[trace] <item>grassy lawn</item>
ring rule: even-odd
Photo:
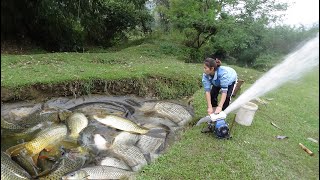
[[[304,80],[294,83],[288,83],[276,90],[267,94],[262,99],[274,99],[265,105],[259,105],[259,109],[255,114],[254,120],[251,126],[242,126],[236,123],[232,130],[233,138],[230,140],[220,140],[215,138],[210,134],[203,134],[199,132],[205,125],[198,127],[189,127],[184,133],[181,141],[172,146],[170,150],[164,155],[159,158],[157,162],[144,168],[138,179],[319,179],[319,145],[307,140],[308,136],[319,140],[319,71],[317,70],[302,78]],[[203,95],[203,90],[199,90],[195,95],[194,107],[198,115],[206,116],[206,107]],[[299,147],[298,143],[302,143],[316,154],[311,157]],[[274,136],[281,135],[288,136],[288,139],[279,140]],[[229,114],[227,120],[230,124],[235,114]],[[275,123],[284,130],[282,131],[272,126],[271,122]],[[245,84],[244,88],[249,87],[251,84]]]
[[[198,127],[192,126],[195,122],[191,123],[182,134],[181,140],[169,148],[167,152],[150,165],[146,166],[138,175],[137,179],[309,179],[319,179],[319,145],[306,139],[310,137],[319,140],[319,70],[317,69],[303,77],[301,81],[285,84],[279,88],[265,95],[262,99],[271,99],[267,105],[260,104],[252,125],[248,127],[235,124],[232,131],[233,136],[232,140],[220,140],[215,138],[210,134],[201,134],[200,131],[206,124]],[[124,49],[119,51],[107,52],[77,53],[62,53],[19,55],[1,55],[1,87],[19,88],[37,83],[46,84],[52,84],[66,81],[96,79],[114,80],[136,78],[145,78],[158,76],[176,79],[177,84],[182,83],[199,84],[202,72],[202,64],[187,64],[180,60],[175,53],[170,50],[171,45],[158,45],[150,43],[146,43]],[[236,70],[240,78],[245,80],[242,92],[264,73],[249,69],[233,66]],[[196,120],[206,115],[206,107],[203,91],[200,87],[194,95],[193,104],[196,116]],[[299,143],[303,144],[316,154],[314,156],[310,156],[300,148]],[[231,124],[234,114],[229,114],[226,120]],[[274,137],[278,135],[288,136],[287,139],[280,140]],[[271,121],[284,129],[282,131],[272,126]]]

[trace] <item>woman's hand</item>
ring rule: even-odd
[[[209,116],[211,114],[213,113],[213,108],[212,107],[208,107],[207,111]]]
[[[222,111],[222,107],[218,106],[217,108],[216,106],[215,112],[213,113],[218,114]]]

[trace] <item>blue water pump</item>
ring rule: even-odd
[[[230,138],[230,132],[227,122],[226,123],[225,119],[218,119],[213,122],[212,121],[208,122],[208,126],[209,128],[217,138]]]

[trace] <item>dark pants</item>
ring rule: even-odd
[[[221,87],[212,86],[211,93],[211,101],[212,107],[217,107],[218,105],[218,97]],[[228,90],[226,99],[223,105],[222,110],[225,110],[229,105],[235,83],[234,81],[232,84],[228,86]]]

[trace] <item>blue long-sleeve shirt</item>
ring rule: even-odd
[[[214,76],[203,73],[202,80],[202,82],[204,89],[206,92],[211,91],[211,85],[213,85],[217,87],[221,87],[222,92],[227,93],[228,89],[229,84],[230,85],[237,80],[237,74],[235,70],[233,68],[224,66],[220,66],[215,72]]]

